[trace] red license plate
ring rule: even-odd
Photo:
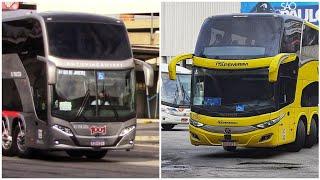
[[[181,118],[181,122],[188,122],[188,119],[186,118]]]

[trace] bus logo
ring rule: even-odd
[[[246,62],[216,62],[216,66],[230,67],[241,66],[246,66],[250,65]]]
[[[229,128],[225,128],[224,133],[227,134],[231,134],[231,129]]]
[[[92,126],[90,127],[91,135],[96,135],[97,134],[102,135],[106,135],[106,128],[107,130],[106,126],[107,125],[100,127],[96,126]]]

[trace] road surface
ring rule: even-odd
[[[56,152],[52,153],[42,152],[32,159],[24,159],[16,157],[3,157],[2,164],[2,176],[5,177],[44,178],[58,177],[63,178],[75,177],[79,178],[90,177],[88,178],[103,177],[105,178],[110,177],[132,177],[139,178],[144,177],[155,178],[159,177],[159,146],[158,142],[152,141],[142,141],[147,137],[158,137],[158,123],[151,123],[147,124],[137,124],[137,136],[143,137],[141,141],[136,142],[135,148],[129,152],[123,151],[110,151],[102,160],[89,160],[85,158],[71,158],[63,152]]]
[[[237,177],[246,178],[253,177],[255,178],[262,177],[266,178],[277,177],[287,178],[292,177],[302,177],[306,178],[309,177],[318,178],[318,144],[309,149],[303,149],[299,152],[295,153],[291,153],[281,150],[259,149],[251,149],[241,148],[236,151],[238,152],[225,152],[222,147],[194,146],[190,144],[189,137],[187,129],[187,125],[178,125],[171,131],[162,131],[161,139],[162,147],[162,172],[161,177],[165,178],[168,177],[209,177],[224,178],[228,177],[239,178]]]

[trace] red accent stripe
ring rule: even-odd
[[[17,117],[21,114],[19,112],[15,111],[4,111],[6,110],[2,111],[2,116],[11,117],[9,118],[16,117]]]

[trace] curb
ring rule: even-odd
[[[159,123],[159,119],[137,119],[137,123],[140,124],[144,124],[155,123]]]
[[[140,142],[142,141],[147,142],[159,142],[159,136],[136,136],[135,139],[135,141]]]

